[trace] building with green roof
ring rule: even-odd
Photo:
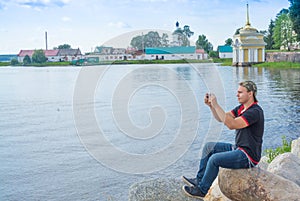
[[[233,58],[233,50],[232,46],[226,45],[222,45],[224,46],[218,46],[217,50],[219,55],[219,58]]]
[[[196,46],[187,46],[189,47],[181,46],[176,46],[172,47],[153,47],[145,48],[145,59],[152,60],[172,60],[189,59],[193,59],[200,60],[205,59],[207,58],[207,54],[203,51],[196,50]]]

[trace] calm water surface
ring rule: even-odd
[[[127,200],[129,186],[135,182],[151,178],[166,177],[179,178],[183,173],[192,176],[197,170],[199,160],[199,149],[204,142],[211,139],[233,142],[234,138],[233,132],[213,121],[209,109],[203,105],[203,96],[208,90],[216,93],[220,102],[228,111],[238,104],[236,98],[236,90],[240,81],[250,79],[257,83],[259,104],[263,107],[265,114],[265,131],[263,148],[272,148],[281,145],[281,136],[285,135],[289,141],[300,137],[300,69],[281,69],[217,67],[213,71],[206,65],[198,65],[178,64],[174,65],[165,65],[159,68],[155,65],[130,65],[114,66],[107,68],[97,83],[93,104],[96,120],[107,140],[111,142],[113,146],[128,153],[145,155],[163,149],[173,143],[176,136],[176,131],[183,125],[197,121],[197,128],[185,128],[184,133],[196,133],[191,144],[183,143],[179,146],[186,146],[185,151],[171,164],[157,171],[150,172],[146,174],[134,174],[119,170],[97,160],[86,150],[78,135],[76,122],[74,118],[74,90],[78,84],[77,78],[82,72],[82,68],[73,67],[19,68],[0,68],[0,182],[0,200]],[[146,128],[155,124],[154,119],[164,118],[163,125],[154,136],[143,139],[135,138],[130,135],[131,124],[140,129]],[[193,93],[195,101],[187,105],[180,103],[179,97],[187,97]],[[162,107],[165,116],[150,112],[154,106]],[[115,92],[120,90],[119,86],[125,86],[133,94],[120,93],[118,97]],[[113,157],[114,164],[123,163],[128,159]],[[127,116],[117,116],[125,108],[129,109]],[[86,123],[86,129],[89,129],[89,119],[82,118]],[[87,85],[83,90],[83,95],[91,86]],[[158,167],[161,161],[153,161]],[[180,118],[182,114],[188,115],[184,118]],[[106,68],[101,65],[96,68]],[[103,153],[109,157],[109,153]]]

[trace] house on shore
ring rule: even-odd
[[[217,50],[218,52],[219,58],[233,58],[233,50],[232,46],[226,45],[222,45],[224,46],[218,46]]]
[[[207,53],[205,53],[205,51],[201,49],[196,49],[196,47],[194,46],[190,46],[186,47],[182,46],[176,46],[172,47],[157,47],[145,48],[145,59],[150,60],[176,60],[187,59],[200,60],[207,59],[208,57]]]
[[[59,56],[60,61],[71,61],[75,60],[80,59],[82,58],[82,54],[79,48],[77,49],[59,49],[58,54],[58,58]]]
[[[43,50],[48,62],[71,61],[77,59],[81,59],[82,57],[82,55],[80,50],[79,48],[77,49],[63,49],[47,50]],[[32,55],[33,55],[35,50],[20,50],[19,54],[17,55],[18,61],[18,62],[22,63],[26,55],[28,55],[32,60]]]
[[[58,50],[43,50],[46,57],[47,57],[48,61],[59,61],[59,59],[57,55],[58,54]],[[18,57],[18,62],[22,63],[26,55],[28,55],[32,60],[32,55],[33,55],[35,50],[20,50],[19,54],[17,55]]]
[[[86,60],[87,59],[94,59],[100,61],[105,61],[128,60],[178,60],[182,59],[203,60],[208,58],[207,53],[202,49],[198,49],[194,46],[184,47],[185,46],[162,47],[148,47],[143,50],[137,50],[130,48],[124,49],[126,48],[118,48],[99,46],[101,47],[96,47],[94,52],[84,56]]]
[[[126,60],[134,60],[137,58],[134,50],[130,49],[131,50],[124,48],[118,48],[102,46],[99,46],[95,48],[94,52],[86,55],[85,56],[86,59],[94,59],[100,61],[107,61]]]

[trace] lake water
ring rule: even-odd
[[[281,145],[281,137],[285,135],[289,141],[300,137],[300,69],[239,68],[214,66],[213,64],[173,64],[171,65],[124,65],[85,67],[50,67],[36,68],[32,67],[20,68],[8,67],[0,68],[0,184],[0,200],[127,200],[129,186],[136,182],[152,178],[165,177],[179,178],[182,174],[193,176],[197,171],[201,147],[206,141],[215,140],[234,142],[234,132],[214,121],[209,110],[203,103],[203,96],[208,91],[216,94],[219,102],[228,111],[237,105],[236,90],[241,80],[253,80],[258,86],[258,100],[265,113],[265,131],[263,148],[274,148]]]

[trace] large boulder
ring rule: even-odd
[[[263,169],[266,170],[267,170],[269,164],[268,163],[269,158],[266,156],[262,156],[261,158],[258,166]]]
[[[199,199],[191,198],[185,195],[181,187],[185,184],[181,181],[176,179],[158,178],[160,179],[155,179],[143,181],[132,185],[129,190],[129,201],[199,201]]]
[[[218,184],[218,178],[216,178],[213,183],[206,196],[205,197],[204,201],[232,201],[224,195],[221,191]]]
[[[269,165],[267,170],[272,173],[276,174],[289,180],[294,182],[298,185],[300,186],[300,158],[293,154],[289,152],[288,153],[284,153],[279,155],[275,158],[273,160]]]
[[[300,158],[300,138],[297,139],[292,141],[291,147],[291,151],[292,153]]]
[[[220,168],[220,172],[218,177],[219,181],[219,186],[223,194],[227,197],[233,201],[272,201],[280,201],[287,200],[300,201],[300,187],[296,184],[284,178],[269,172],[260,168],[242,169],[232,170],[234,169],[226,169]]]

